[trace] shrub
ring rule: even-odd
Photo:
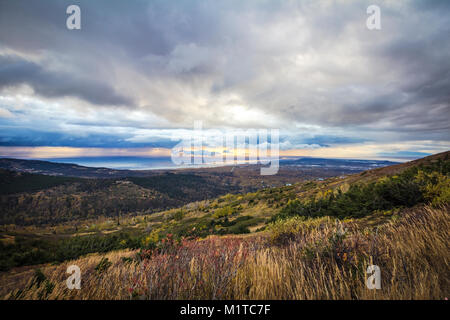
[[[32,284],[38,286],[38,287],[47,279],[46,277],[40,268],[39,268],[35,270],[32,282]]]
[[[215,218],[220,218],[229,216],[233,214],[234,212],[233,208],[230,206],[225,206],[225,207],[217,209],[214,213],[213,216]]]
[[[112,261],[111,263],[108,258],[103,257],[100,261],[95,268],[96,271],[100,274],[108,270],[108,268],[112,265]]]
[[[322,224],[330,222],[330,218],[326,217],[322,218],[312,219],[300,216],[295,216],[289,218],[285,220],[278,220],[269,224],[268,227],[269,239],[270,243],[277,245],[285,245],[294,240],[306,232],[310,231],[311,229],[315,229],[321,226]]]
[[[428,173],[420,170],[417,174],[415,178],[416,182],[421,185],[421,188],[424,194],[424,198],[434,206],[436,207],[443,204],[450,202],[450,178],[438,172],[434,172]]]
[[[182,220],[185,214],[184,214],[182,210],[177,210],[174,214],[173,212],[172,218],[177,221],[178,221]]]
[[[285,219],[292,216],[317,217],[326,216],[334,216],[342,219],[349,217],[364,217],[378,210],[382,211],[405,207],[412,207],[421,203],[430,203],[436,206],[448,203],[450,199],[450,180],[448,173],[450,161],[438,162],[430,165],[410,168],[396,176],[382,178],[375,182],[363,185],[352,184],[346,192],[339,190],[335,193],[328,191],[308,201],[292,200],[276,215],[272,218],[272,222],[278,219]]]

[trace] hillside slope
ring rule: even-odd
[[[30,268],[0,275],[0,299],[7,299],[164,299],[328,299],[349,299],[354,300],[377,299],[434,299],[441,300],[447,297],[450,287],[449,275],[449,208],[434,209],[426,207],[414,209],[374,232],[351,222],[337,224],[331,219],[317,219],[308,223],[302,222],[286,227],[280,232],[279,228],[265,232],[262,237],[212,237],[201,241],[187,240],[177,243],[169,238],[159,250],[131,251],[119,251],[93,255],[55,265],[45,265],[37,269]],[[66,283],[68,265],[79,265],[83,277],[81,290],[68,290]],[[376,264],[381,270],[381,290],[369,290],[366,286],[366,267]]]
[[[31,225],[53,225],[73,221],[110,217],[122,217],[142,215],[178,207],[194,201],[212,199],[228,193],[244,193],[271,187],[278,187],[303,181],[319,179],[360,172],[366,168],[383,166],[391,163],[384,161],[373,161],[306,158],[293,160],[284,160],[277,175],[261,177],[259,165],[241,165],[233,167],[226,167],[168,170],[115,170],[104,168],[92,168],[69,164],[33,160],[7,159],[0,160],[0,181],[0,224]]]
[[[80,221],[79,228],[68,225],[47,228],[4,226],[0,230],[0,269],[7,270],[14,266],[39,265],[12,269],[0,274],[0,296],[9,299],[444,299],[450,290],[449,259],[450,158],[448,152],[410,163],[322,181],[310,181],[279,188],[270,188],[247,194],[229,194],[215,199],[194,202],[179,208],[141,216],[123,218],[118,225],[108,220]],[[72,264],[79,265],[83,273],[83,290],[68,290],[64,283],[66,267]],[[381,290],[368,290],[365,285],[366,269],[371,264],[377,264],[382,270]]]
[[[435,202],[443,203],[449,200],[450,192],[449,176],[450,172],[450,152],[445,152],[408,163],[370,170],[344,177],[331,178],[321,181],[309,181],[278,188],[268,188],[253,193],[241,194],[229,194],[213,200],[193,203],[185,207],[149,216],[147,222],[151,224],[152,229],[164,234],[173,233],[182,236],[204,236],[212,234],[246,233],[264,229],[268,223],[277,219],[297,215],[307,217],[333,216],[341,219],[350,218],[364,218],[368,224],[371,219],[376,223],[387,220],[399,210],[419,204]],[[416,177],[420,171],[420,177]]]
[[[38,226],[34,225],[27,226],[5,225],[0,227],[0,244],[2,248],[0,258],[0,268],[4,270],[16,266],[72,259],[88,253],[130,248],[154,249],[160,247],[165,239],[170,236],[177,240],[230,235],[249,235],[263,233],[277,225],[283,225],[292,220],[294,224],[325,218],[353,221],[361,228],[373,228],[401,218],[408,210],[428,204],[437,207],[447,205],[450,200],[450,158],[448,152],[403,165],[372,170],[344,177],[331,178],[321,181],[304,181],[293,185],[276,188],[268,188],[246,194],[228,194],[215,198],[192,202],[173,209],[151,213],[142,212],[138,215],[118,215],[115,198],[130,198],[130,207],[141,202],[133,200],[142,198],[143,204],[159,197],[160,193],[148,191],[146,183],[139,187],[139,181],[106,185],[101,193],[84,190],[84,196],[93,197],[90,206],[96,205],[109,212],[109,216],[79,216],[75,223],[70,219],[65,223]],[[40,193],[39,203],[20,198],[18,203],[32,208],[43,202],[52,207],[60,201],[66,203],[68,199],[46,191]],[[187,191],[197,193],[202,189],[190,186]],[[73,189],[73,198],[78,197],[80,190]],[[51,213],[46,219],[52,220]],[[78,203],[70,200],[71,205]]]

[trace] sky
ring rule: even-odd
[[[450,0],[343,1],[317,0],[302,1],[238,0],[116,1],[112,0],[80,1],[76,0],[44,1],[0,0],[0,157],[53,158],[95,156],[165,156],[194,125],[194,121],[202,121],[204,128],[221,130],[280,129],[280,155],[374,159],[409,159],[450,150]],[[81,8],[81,30],[68,30],[66,8],[74,3]],[[381,30],[369,30],[366,25],[368,5],[380,6]]]

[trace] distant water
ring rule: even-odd
[[[157,158],[149,157],[116,157],[86,157],[64,158],[40,159],[39,160],[61,163],[71,163],[83,166],[92,167],[101,167],[113,169],[144,170],[170,169],[208,167],[215,166],[206,164],[200,165],[196,165],[180,166],[173,163],[170,157],[161,157]],[[280,159],[280,166],[291,165],[305,167],[338,167],[357,170],[363,170],[395,164],[395,162],[375,160],[362,160],[340,159],[303,158],[298,159]]]
[[[83,166],[92,167],[103,167],[113,169],[146,170],[181,168],[173,163],[170,157],[153,158],[143,157],[81,157],[79,158],[62,158],[42,159],[42,160],[61,163],[71,163]]]

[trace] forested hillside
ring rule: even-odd
[[[238,186],[224,185],[214,176],[210,178],[192,174],[179,174],[167,173],[144,178],[112,179],[87,179],[19,173],[3,170],[0,173],[1,178],[0,187],[0,224],[32,225],[55,224],[75,220],[97,218],[101,216],[108,217],[118,217],[122,215],[136,215],[164,210],[175,207],[181,206],[187,203],[216,197],[223,194],[240,190]]]

